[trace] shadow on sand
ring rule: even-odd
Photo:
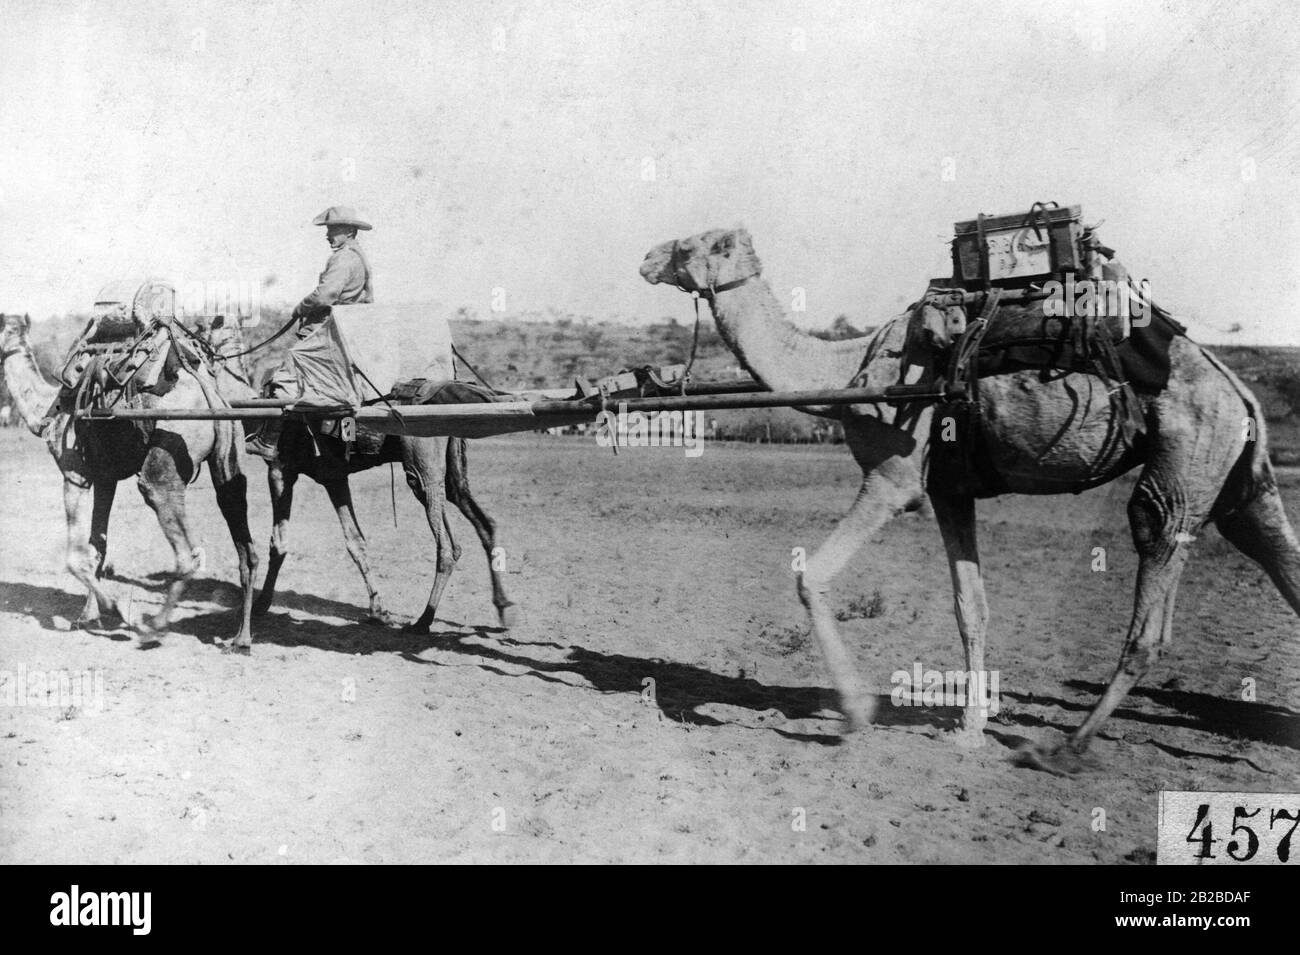
[[[464,655],[488,672],[505,677],[535,679],[574,686],[563,674],[580,676],[593,692],[641,696],[647,677],[654,679],[656,705],[666,718],[699,726],[739,725],[699,712],[706,705],[733,706],[758,712],[777,710],[788,720],[827,719],[837,722],[834,694],[827,687],[770,685],[746,676],[729,676],[687,663],[595,651],[575,645],[517,639],[499,628],[438,621],[445,629],[420,634],[366,623],[358,606],[290,590],[277,594],[276,609],[254,621],[254,655],[259,646],[300,647],[350,654],[393,653],[414,664],[439,667],[446,664],[419,656],[428,650]],[[1225,699],[1203,693],[1137,687],[1132,694],[1173,712],[1149,713],[1121,706],[1113,717],[1153,727],[1184,727],[1224,738],[1256,741],[1300,750],[1300,717],[1281,707]],[[53,618],[76,619],[84,600],[77,595],[47,586],[0,581],[0,610],[31,615],[46,629],[57,630]],[[171,631],[210,644],[230,636],[239,589],[229,582],[213,578],[195,578],[187,595],[219,594],[224,607],[175,620]],[[1069,679],[1062,687],[1081,694],[1079,701],[1031,694],[1003,693],[1004,698],[1020,703],[1001,725],[1073,731],[1074,727],[1025,712],[1025,706],[1049,706],[1085,714],[1104,688],[1101,684]],[[881,693],[875,723],[885,726],[929,726],[941,731],[956,728],[961,710],[956,707],[896,707]],[[796,733],[773,725],[767,728],[793,739],[831,746],[841,742],[837,733]],[[1153,739],[1152,744],[1175,755],[1234,762],[1241,756],[1185,751]],[[990,724],[990,735],[1012,749],[1022,740]],[[565,652],[563,660],[548,660],[528,655],[529,649]],[[118,577],[125,582],[156,590],[157,581]],[[332,621],[290,616],[289,611],[336,619]],[[132,639],[119,630],[111,638]],[[521,674],[501,667],[524,668]]]

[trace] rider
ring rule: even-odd
[[[325,227],[327,241],[333,250],[319,279],[316,289],[302,299],[293,310],[292,319],[298,321],[297,338],[301,340],[313,334],[328,317],[330,307],[337,304],[369,303],[373,301],[371,272],[357,239],[358,230],[370,230],[373,226],[358,217],[356,210],[346,206],[331,206],[315,218],[312,224]],[[266,421],[257,433],[249,436],[247,450],[270,459],[275,455],[280,432],[280,420],[273,418]],[[286,355],[284,362],[271,378],[267,397],[282,398],[296,394],[297,379],[290,356]]]

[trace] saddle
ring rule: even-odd
[[[1134,284],[1112,250],[1101,244],[1092,228],[1080,225],[1080,208],[1039,203],[1025,215],[985,218],[957,224],[953,277],[934,280],[922,299],[911,307],[907,324],[909,347],[931,348],[938,373],[965,398],[945,403],[943,412],[971,425],[958,427],[958,442],[938,443],[933,466],[952,465],[954,474],[979,474],[987,487],[998,487],[998,475],[983,472],[989,456],[980,452],[984,434],[980,379],[1025,371],[1036,372],[1044,383],[1071,373],[1087,374],[1103,380],[1116,418],[1115,440],[1131,451],[1147,429],[1138,395],[1155,395],[1169,385],[1171,343],[1187,330],[1151,299],[1145,288]]]
[[[1116,260],[1114,251],[1100,242],[1095,227],[1083,225],[1081,207],[1038,202],[1028,212],[1005,216],[982,216],[954,225],[952,278],[934,279],[924,298],[913,307],[912,324],[923,324],[926,306],[952,312],[958,307],[965,309],[965,330],[949,357],[949,381],[973,385],[979,378],[1022,371],[1038,371],[1045,381],[1052,374],[1086,373],[1111,381],[1126,404],[1136,407],[1135,393],[1155,394],[1167,387],[1170,368],[1168,354],[1171,340],[1187,331],[1130,279],[1127,270]]]
[[[178,382],[182,364],[192,366],[204,359],[194,344],[176,333],[174,289],[164,283],[151,281],[140,284],[116,282],[106,287],[97,298],[95,313],[69,352],[59,372],[60,391],[54,411],[69,413],[94,408],[144,404],[144,395],[161,396],[171,391]],[[147,431],[147,422],[139,425]]]

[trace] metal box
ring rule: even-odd
[[[953,247],[954,281],[961,286],[974,289],[990,286],[1016,288],[1081,269],[1081,253],[1079,242],[1082,231],[1081,206],[1056,207],[1038,204],[1030,211],[1013,215],[987,216],[955,223]]]

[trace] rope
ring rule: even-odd
[[[692,292],[692,297],[694,309],[694,326],[691,350],[687,363],[680,380],[680,392],[681,396],[686,396],[686,384],[695,360],[699,341],[700,317],[699,303],[700,297],[699,292]],[[711,286],[711,295],[714,294]]]
[[[395,498],[395,481],[394,462],[390,462],[390,499],[392,512],[392,516],[394,528],[398,527]]]
[[[474,376],[483,386],[495,391],[495,390],[483,377],[477,370],[458,350],[453,343],[451,348],[454,358],[459,360]]]
[[[218,356],[222,361],[233,358],[239,358],[248,355],[265,347],[280,337],[299,322],[299,318],[292,318],[287,322],[270,337],[247,349],[231,354],[220,355]]]

